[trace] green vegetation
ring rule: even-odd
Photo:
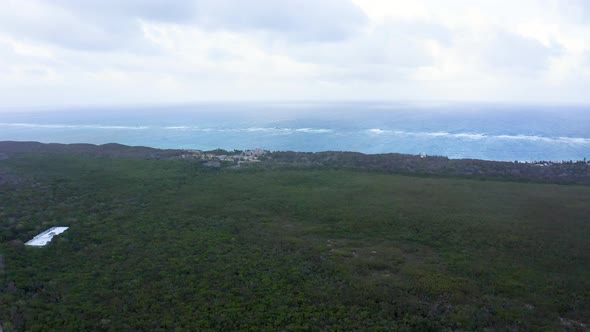
[[[583,329],[590,311],[590,187],[403,176],[362,171],[307,169],[292,170],[210,169],[195,163],[170,160],[131,160],[74,156],[29,154],[0,161],[0,320],[5,331],[231,330],[484,330],[530,330]],[[52,225],[71,227],[44,248],[28,248],[21,244]]]

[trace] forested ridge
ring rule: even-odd
[[[420,177],[342,169],[209,168],[195,162],[30,151],[11,153],[0,164],[0,321],[4,331],[239,330],[398,330],[402,331],[473,330],[584,330],[590,316],[590,186],[484,181],[469,179]],[[22,244],[50,226],[71,227],[45,247],[33,249]]]
[[[259,149],[247,151],[217,149],[209,151],[178,149],[161,149],[139,146],[129,146],[112,143],[100,145],[86,144],[45,144],[37,142],[24,142],[0,141],[0,160],[9,156],[27,153],[95,157],[121,158],[128,159],[183,160],[189,162],[197,162],[212,161],[222,167],[252,167],[268,169],[308,168],[333,169],[344,169],[370,171],[418,176],[487,179],[507,181],[590,185],[590,160],[579,160],[511,162],[473,159],[451,159],[444,156],[433,156],[392,153],[382,154],[365,154],[357,152],[343,151],[306,152],[286,151],[266,151]],[[260,152],[264,153],[251,157],[248,152]]]

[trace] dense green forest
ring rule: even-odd
[[[5,331],[50,331],[325,330],[397,330],[401,331],[476,330],[584,330],[590,315],[590,187],[446,178],[415,177],[357,170],[319,169],[213,169],[189,161],[124,159],[31,153],[0,160],[0,322]],[[52,226],[71,227],[44,248],[25,247],[23,243]]]

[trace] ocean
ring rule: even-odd
[[[228,150],[258,148],[276,151],[354,151],[366,153],[399,153],[437,155],[452,158],[468,158],[511,161],[566,161],[590,158],[590,106],[479,104],[362,102],[338,103],[300,103],[251,103],[203,104],[149,107],[93,107],[58,109],[15,110],[5,109],[0,111],[0,140],[53,142],[51,143],[115,143],[155,147],[209,150],[219,148]]]

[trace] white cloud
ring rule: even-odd
[[[209,100],[354,99],[445,99],[460,100],[590,102],[585,88],[590,76],[590,7],[586,0],[524,0],[516,2],[505,0],[351,0],[186,0],[74,1],[6,0],[0,13],[0,100],[4,105],[181,102]]]

